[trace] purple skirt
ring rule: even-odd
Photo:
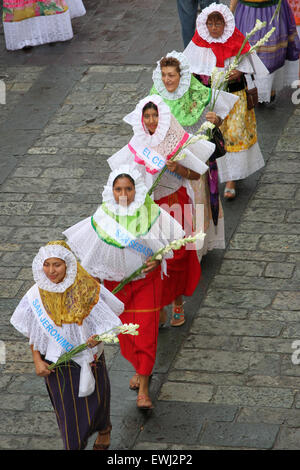
[[[103,431],[111,429],[110,414],[110,383],[105,363],[104,352],[93,364],[92,369],[95,379],[95,391],[90,395],[86,397],[78,397],[80,371],[80,367],[73,361],[68,362],[66,366],[62,366],[60,371],[57,369],[47,377],[45,379],[48,392],[54,409],[64,445],[65,450],[83,450],[86,446],[89,437],[98,431]]]
[[[269,23],[276,9],[277,5],[266,7],[251,7],[238,3],[235,14],[235,19],[236,27],[245,35],[251,31],[254,27],[257,19],[267,22],[266,26],[250,38],[249,42],[252,46],[259,40],[275,25],[276,29],[268,41],[258,51],[258,55],[269,71],[271,73],[283,66],[286,61],[295,61],[299,59],[300,49],[300,41],[297,32],[296,25],[293,13],[287,1],[283,0],[280,12],[279,18],[274,20],[271,26]]]

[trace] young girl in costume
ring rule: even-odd
[[[84,270],[64,241],[54,241],[41,248],[33,261],[32,267],[35,284],[22,299],[11,317],[11,323],[18,331],[28,338],[37,375],[45,378],[47,389],[56,414],[58,424],[66,450],[80,450],[85,448],[89,436],[98,431],[98,435],[94,445],[94,450],[101,450],[109,448],[111,427],[110,418],[110,386],[104,358],[103,346],[94,340],[94,335],[103,333],[121,324],[118,317],[125,306],[103,286]],[[86,342],[90,348],[77,355],[59,369],[49,370],[49,364],[55,362],[64,353]]]
[[[193,213],[194,193],[189,181],[199,178],[208,168],[205,163],[215,149],[215,145],[204,140],[199,140],[186,148],[181,153],[187,156],[179,162],[170,160],[175,153],[190,137],[171,113],[170,109],[159,95],[150,95],[140,101],[133,112],[123,118],[128,123],[132,126],[134,135],[128,144],[107,160],[112,170],[116,169],[121,163],[132,162],[143,176],[149,190],[165,166],[167,168],[154,192],[154,199],[157,204],[169,211],[184,228],[186,235],[190,235],[193,230]],[[196,251],[183,247],[174,253],[173,259],[167,261],[168,269],[168,277],[164,277],[162,307],[173,303],[171,323],[172,326],[181,326],[185,322],[183,304],[183,296],[192,296],[200,278],[201,270]],[[161,324],[166,322],[166,310],[161,311]]]
[[[129,276],[146,262],[148,267],[141,274],[123,287],[116,295],[125,305],[125,309],[120,318],[123,323],[136,323],[140,325],[138,336],[123,335],[119,337],[121,353],[133,366],[136,372],[130,381],[130,388],[139,390],[136,404],[140,408],[152,408],[152,402],[149,396],[149,378],[155,363],[160,309],[162,300],[162,275],[159,262],[147,260],[158,250],[174,239],[182,238],[184,233],[180,225],[167,213],[151,200],[142,177],[133,165],[126,164],[120,166],[111,173],[102,195],[103,202],[93,216],[87,218],[68,229],[64,233],[70,245],[87,271],[104,282],[105,286],[111,291],[124,279]],[[163,259],[162,268],[165,273],[165,263]]]
[[[230,73],[228,91],[239,97],[238,101],[225,119],[220,128],[225,140],[227,153],[217,160],[219,177],[221,182],[226,182],[224,193],[225,199],[232,199],[236,196],[235,181],[245,178],[264,166],[264,160],[257,139],[256,121],[254,109],[248,109],[247,102],[246,89],[255,87],[251,78],[252,73],[267,74],[267,70],[255,53],[248,56],[244,56],[237,68]],[[214,3],[202,11],[197,20],[197,27],[194,37],[183,53],[188,59],[192,73],[202,76],[210,76],[215,68],[225,70],[231,63],[239,51],[245,39],[235,26],[234,18],[228,7],[222,4],[218,5]],[[251,48],[247,42],[242,51],[242,56]]]
[[[6,46],[7,50],[16,50],[49,43],[68,40],[72,39],[73,35],[70,12],[68,5],[65,0],[54,0],[50,2],[47,0],[3,0],[3,24]],[[69,0],[71,3],[75,0]]]
[[[298,78],[300,45],[300,41],[297,33],[295,21],[293,14],[287,0],[282,0],[278,18],[275,16],[272,23],[270,24],[279,2],[279,0],[231,0],[230,7],[231,11],[235,13],[235,20],[237,28],[244,34],[251,31],[254,27],[256,20],[266,21],[266,26],[255,34],[249,39],[250,45],[254,44],[260,39],[275,25],[276,29],[268,41],[268,42],[258,49],[257,53],[259,57],[268,69],[270,73],[267,77],[256,77],[255,83],[258,89],[260,102],[269,102],[273,100],[278,92],[286,86],[290,86]]]
[[[189,63],[183,53],[173,51],[158,61],[157,66],[153,73],[153,86],[149,94],[159,94],[169,107],[173,115],[185,130],[194,135],[205,120],[210,122],[219,127],[238,99],[238,97],[222,91],[218,94],[213,110],[209,110],[213,98],[211,89],[205,86],[191,74]],[[195,197],[195,204],[202,204],[204,208],[204,231],[206,235],[202,249],[198,251],[199,260],[210,250],[216,248],[221,249],[225,248],[224,218],[222,206],[218,190],[218,180],[216,159],[219,155],[217,147],[215,151],[208,160],[209,170],[197,180],[191,180],[191,184]]]

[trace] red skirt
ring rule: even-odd
[[[162,305],[165,306],[170,304],[178,297],[182,295],[187,296],[191,296],[198,285],[201,275],[201,269],[196,249],[184,247],[178,250],[174,250],[174,258],[167,260],[167,272],[168,276],[164,276],[163,285]],[[159,206],[163,206],[169,213],[173,217],[181,224],[185,231],[187,236],[190,234],[192,226],[192,210],[184,210],[184,205],[190,205],[190,200],[185,187],[181,186],[176,192],[155,201]],[[167,210],[173,206],[175,210]],[[178,209],[176,210],[176,204]]]
[[[159,320],[159,312],[161,308],[162,290],[163,281],[161,279],[160,266],[157,269],[150,273],[143,279],[133,281],[124,286],[122,290],[115,294],[125,305],[125,310],[120,316],[122,323],[135,323],[140,325],[138,336],[128,335],[119,335],[121,353],[133,366],[138,374],[147,376],[151,375],[155,362],[156,356]],[[103,285],[111,291],[118,285],[118,282],[105,280]]]

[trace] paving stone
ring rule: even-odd
[[[192,403],[209,403],[213,395],[214,389],[212,386],[197,384],[180,383],[172,382],[167,382],[163,384],[158,399],[164,401],[175,401],[180,402],[180,401]]]
[[[11,394],[5,394],[1,393],[0,396],[0,408],[1,409],[3,414],[3,410],[8,411],[8,410],[19,411],[23,411],[28,409],[30,401],[30,399],[28,395],[16,394],[17,395]]]
[[[274,444],[279,428],[277,425],[242,423],[208,423],[202,436],[199,442],[203,445],[207,445],[228,446],[238,448],[246,447],[262,449],[271,449]]]
[[[292,390],[283,388],[261,387],[247,387],[229,386],[227,387],[219,386],[214,398],[214,403],[218,403],[229,404],[239,406],[243,406],[283,408],[291,408],[294,398],[294,394]]]
[[[286,424],[292,426],[299,426],[300,420],[300,410],[290,409],[267,408],[263,408],[243,407],[239,415],[237,421],[239,422],[279,424],[277,425]]]
[[[219,371],[215,372],[208,372],[184,370],[171,370],[168,375],[169,380],[174,381],[188,382],[197,383],[209,384],[214,385],[244,385],[246,380],[245,376],[241,374],[237,373],[236,374],[227,372],[223,373]]]
[[[254,308],[261,308],[268,307],[271,303],[274,297],[274,294],[255,290],[249,291],[236,290],[232,289],[229,293],[227,289],[218,289],[218,292],[214,289],[209,289],[204,300],[204,306],[209,307],[214,307],[221,308],[222,306],[227,309],[231,307],[237,308],[238,307],[251,309]]]
[[[21,187],[23,193],[30,192],[48,192],[51,186],[52,180],[44,178],[43,179],[39,178],[23,178]],[[20,188],[20,178],[12,178],[7,180],[3,185],[2,191],[6,192],[19,192]]]
[[[242,337],[240,345],[241,350],[248,351],[268,353],[291,353],[291,343],[290,339],[275,338],[247,337]]]
[[[290,234],[290,235],[299,233],[299,224],[295,224],[291,223],[290,224],[280,223],[255,222],[254,222],[242,222],[237,229],[237,233],[248,233],[249,235],[254,233],[261,234],[282,234],[286,235]]]
[[[275,450],[298,450],[299,448],[300,431],[298,427],[294,428],[291,428],[286,426],[281,428],[277,441],[274,447]]]
[[[60,451],[64,450],[62,440],[59,434],[59,431],[57,431],[57,437],[52,438],[52,437],[43,438],[43,437],[34,438],[30,438],[26,447],[26,450],[47,450],[56,451],[54,450]]]
[[[256,250],[258,244],[262,236],[263,235],[257,234],[247,234],[237,233],[231,240],[229,245],[231,250]]]
[[[215,349],[230,350],[234,351],[239,348],[240,340],[239,338],[233,338],[229,336],[215,336],[195,334],[189,334],[185,341],[183,349],[193,348],[206,349]]]
[[[265,267],[265,263],[241,260],[224,260],[221,265],[220,274],[228,275],[251,276],[261,276]]]
[[[16,421],[16,414],[12,411],[6,411],[6,412],[0,422],[0,433],[5,434],[7,439],[11,435],[19,436],[17,435],[38,436],[40,435],[45,436],[50,436],[57,435],[57,423],[56,418],[54,412],[35,413],[21,413]]]
[[[16,281],[13,283],[9,280],[0,280],[0,298],[14,298],[18,293],[23,284],[23,281]]]
[[[202,305],[201,308],[199,312],[199,316],[203,317],[212,318],[240,318],[240,319],[249,317],[248,316],[248,309],[244,308],[236,308],[238,309],[232,308],[231,309],[219,308],[202,307]]]
[[[235,353],[227,351],[204,351],[197,349],[191,350],[187,349],[178,354],[173,367],[177,369],[212,372],[230,372],[243,373],[248,369],[250,354],[243,352]]]
[[[236,408],[231,406],[225,407],[213,406],[209,404],[189,403],[191,404],[176,402],[171,403],[158,401],[155,408],[149,417],[139,437],[138,442],[143,441],[149,442],[186,444],[191,445],[196,444],[197,439],[205,419],[211,419],[221,421],[232,421],[236,412]]]
[[[282,330],[284,325],[280,322],[244,320],[234,319],[226,319],[226,334],[234,336],[248,336],[251,332],[251,336],[256,336],[277,337]],[[219,335],[224,336],[224,321],[215,319],[196,318],[192,326],[191,332],[217,336]]]
[[[263,209],[259,208],[250,208],[248,207],[245,211],[242,218],[243,221],[264,222],[280,223],[283,222],[285,215],[285,211],[279,212],[276,210],[271,210],[267,211]],[[282,165],[282,162],[280,162],[280,165]],[[268,166],[269,168],[269,164],[268,162]]]
[[[283,252],[287,253],[292,252],[299,252],[300,248],[300,240],[298,235],[276,235],[278,234],[270,235],[266,234],[261,236],[261,238],[259,242],[258,249],[265,250],[263,251]]]
[[[272,308],[282,310],[280,309],[287,310],[300,310],[300,293],[298,292],[277,292],[276,296],[272,305]]]
[[[13,436],[9,436],[3,435],[2,437],[1,435],[0,445],[0,449],[3,450],[28,450],[29,446],[28,447],[29,438],[20,436],[21,437]]]
[[[254,252],[253,251],[235,250],[228,249],[224,255],[225,260],[226,259],[249,260],[253,261],[253,260],[270,262],[273,261],[277,261],[277,262],[286,260],[286,255],[283,253],[277,253],[260,251]]]
[[[283,263],[269,263],[266,268],[265,272],[265,276],[267,277],[284,278],[291,278],[293,274],[295,267],[293,264]]]

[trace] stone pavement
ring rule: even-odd
[[[216,250],[205,256],[202,263],[203,277],[193,297],[186,302],[187,323],[177,330],[168,326],[160,330],[157,359],[151,384],[155,407],[151,412],[137,411],[135,404],[136,394],[127,388],[133,369],[121,356],[117,346],[105,347],[112,389],[112,450],[163,449],[299,449],[300,417],[300,368],[292,363],[292,341],[300,340],[299,317],[299,287],[300,268],[299,241],[300,203],[299,164],[300,142],[299,138],[300,108],[291,104],[291,92],[285,91],[273,107],[258,106],[257,113],[260,144],[267,164],[264,169],[238,185],[238,199],[224,204],[226,231],[226,251]],[[105,159],[129,140],[130,129],[121,119],[150,88],[152,66],[155,61],[133,65],[133,50],[128,65],[114,65],[114,56],[107,56],[106,66],[94,56],[93,66],[79,61],[70,65],[29,62],[41,52],[26,57],[28,64],[20,63],[20,54],[0,68],[0,77],[6,75],[7,105],[0,105],[1,165],[0,208],[0,412],[0,449],[61,449],[62,445],[53,411],[42,379],[35,376],[27,341],[10,326],[9,319],[17,303],[32,284],[31,262],[38,248],[50,239],[59,238],[64,229],[93,212],[99,203],[103,185],[110,173]],[[87,32],[91,15],[82,23],[83,33]],[[162,13],[157,6],[164,2],[153,2],[155,12]],[[68,51],[72,44],[60,52],[74,58]],[[6,351],[6,364],[1,350],[4,343]],[[115,2],[122,8],[132,2]],[[110,13],[109,2],[101,2]]]

